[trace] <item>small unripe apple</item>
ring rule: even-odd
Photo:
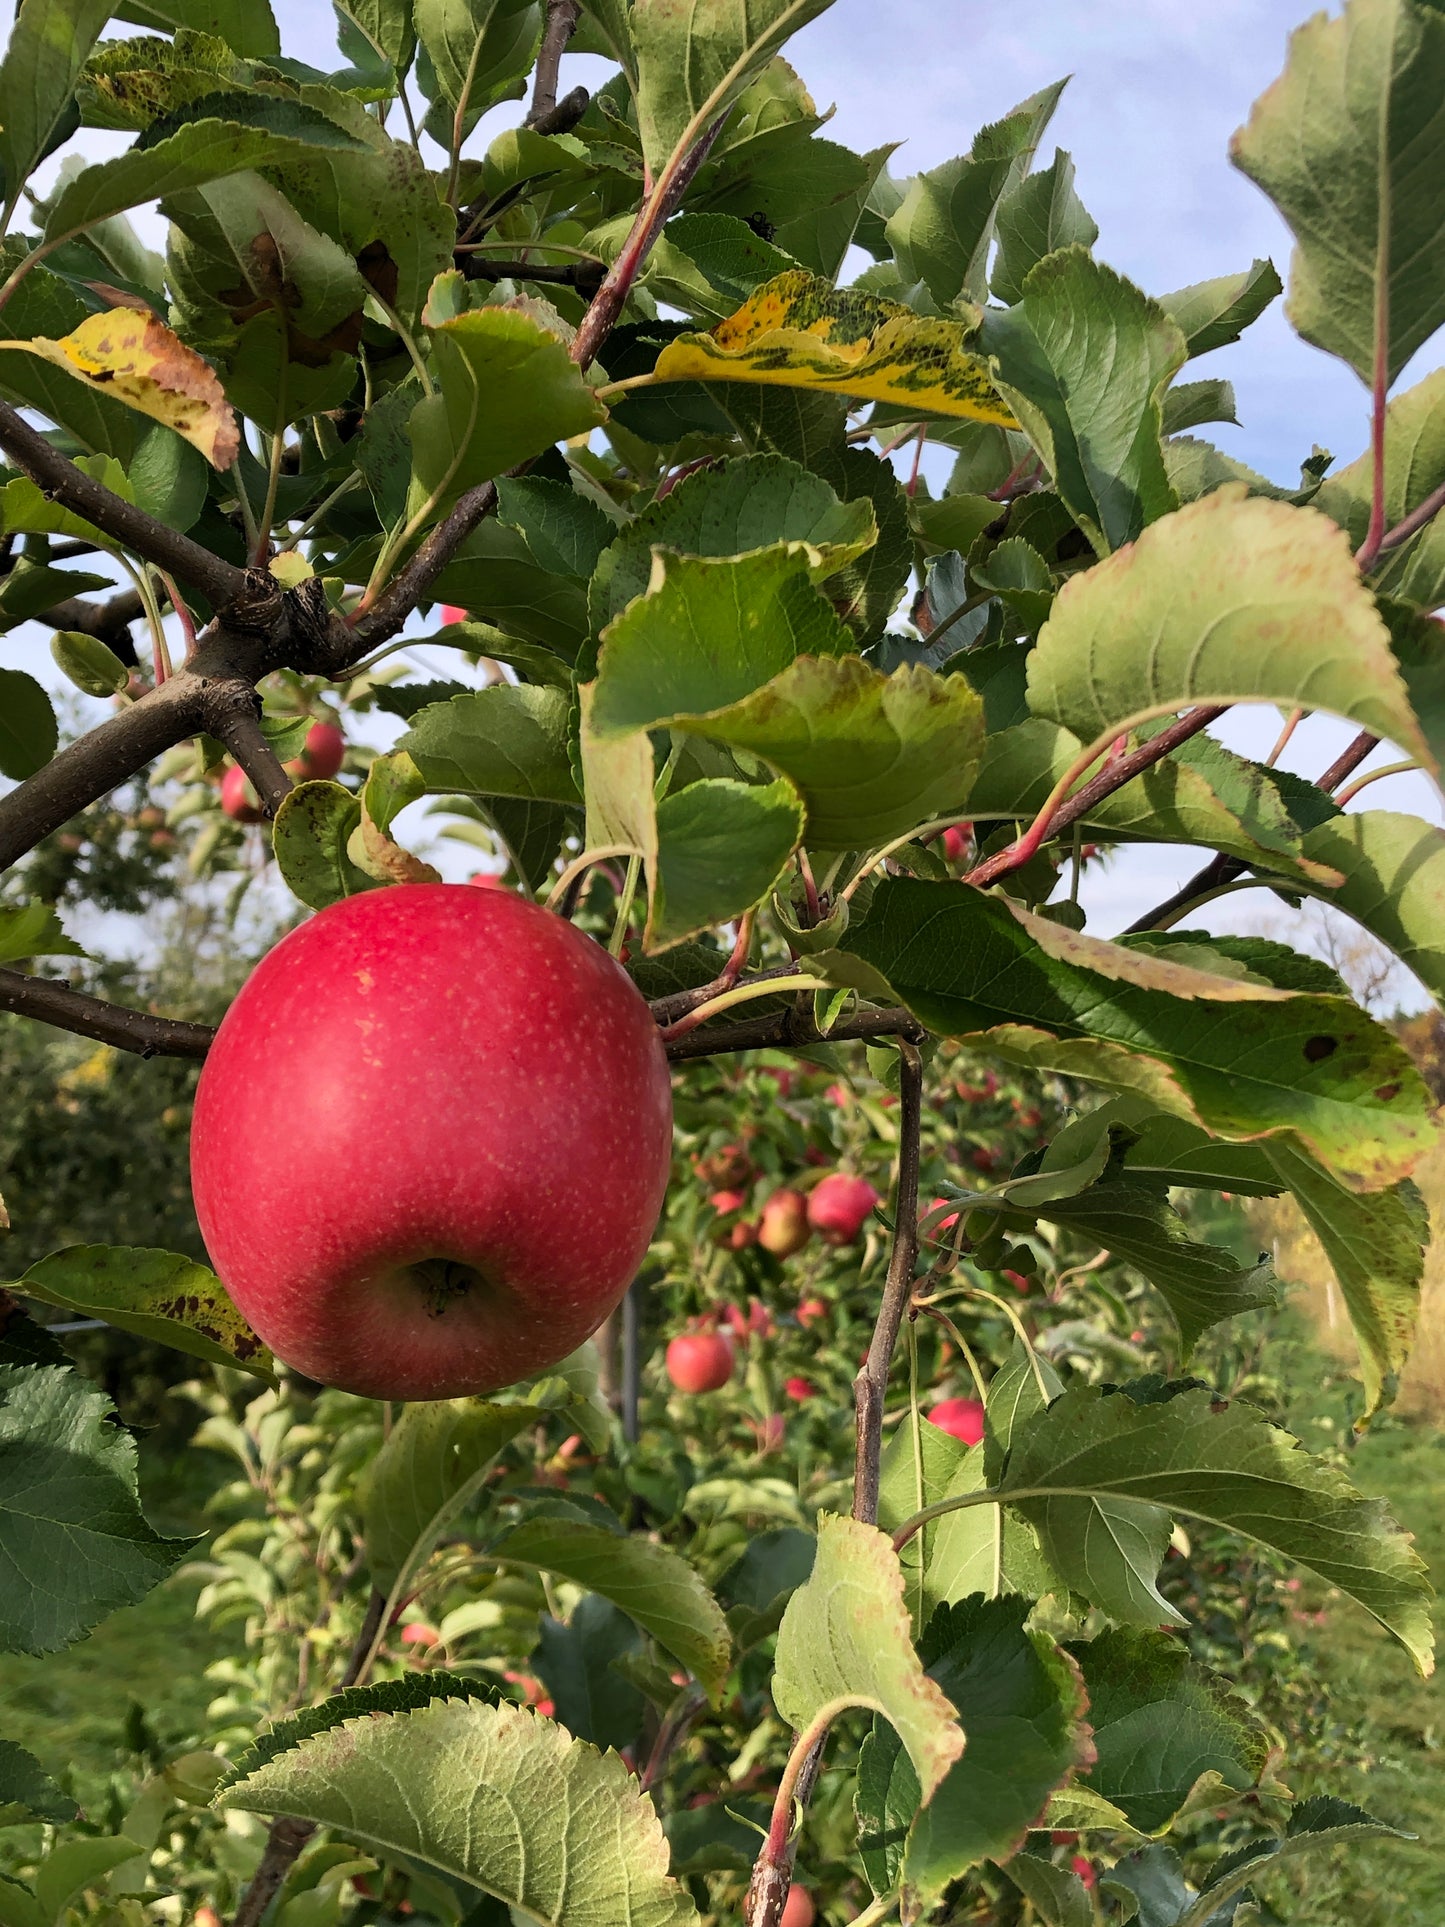
[[[306,736],[301,757],[305,777],[310,780],[331,780],[341,769],[345,753],[345,738],[340,728],[334,723],[323,721],[313,725]]]
[[[795,1884],[790,1889],[780,1919],[780,1927],[812,1927],[815,1920],[815,1908],[807,1890]]]
[[[552,1367],[599,1327],[638,1272],[665,1190],[672,1153],[669,1066],[647,1003],[605,949],[560,917],[508,893],[423,883],[383,888],[344,899],[293,930],[262,960],[224,1017],[199,1079],[191,1144],[192,1185],[203,1238],[221,1280],[260,1336],[285,1363],[320,1382],[371,1398],[433,1400],[489,1392]]]
[[[808,1216],[808,1200],[801,1192],[791,1188],[782,1188],[772,1194],[762,1210],[757,1242],[776,1257],[784,1258],[797,1252],[808,1242],[811,1232]]]
[[[942,1401],[928,1410],[926,1416],[931,1423],[962,1442],[971,1446],[978,1444],[985,1434],[985,1407],[977,1398],[954,1398]]]
[[[732,1347],[720,1333],[683,1333],[669,1343],[665,1356],[666,1370],[673,1385],[681,1392],[696,1394],[719,1389],[731,1379],[734,1362]]]
[[[880,1194],[863,1178],[834,1172],[821,1181],[809,1195],[807,1211],[809,1223],[828,1245],[845,1245],[855,1241],[866,1219],[880,1200]]]
[[[221,783],[220,795],[222,812],[232,820],[247,824],[260,823],[266,819],[255,791],[251,786],[243,769],[238,765],[232,764],[225,770]]]

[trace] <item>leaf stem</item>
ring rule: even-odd
[[[799,973],[742,984],[711,998],[671,1024],[662,1028],[660,1034],[664,1042],[671,1042],[685,1036],[713,1016],[744,1002],[760,997],[796,989],[814,990],[820,987],[820,979],[813,975]]]
[[[1383,765],[1368,772],[1336,791],[1334,800],[1342,808],[1359,793],[1378,780],[1400,774],[1416,771],[1421,767],[1414,759],[1406,759]]]

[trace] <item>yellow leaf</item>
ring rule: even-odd
[[[210,365],[150,312],[124,306],[91,316],[59,341],[41,337],[12,345],[30,350],[127,405],[169,427],[197,448],[217,470],[227,469],[235,459],[239,448],[239,429],[219,379]]]
[[[994,389],[985,359],[964,349],[966,322],[918,316],[905,306],[858,290],[840,289],[802,270],[789,270],[760,287],[742,307],[708,334],[683,335],[664,348],[653,371],[655,380],[743,381],[816,389],[892,404],[925,414],[960,417],[1009,426],[1016,426],[1013,415]]]

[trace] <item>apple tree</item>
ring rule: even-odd
[[[1378,743],[1437,781],[1445,738],[1445,376],[1396,380],[1445,320],[1445,17],[1435,0],[1356,0],[1301,27],[1231,153],[1292,228],[1287,318],[1368,390],[1369,448],[1278,487],[1193,432],[1233,416],[1231,387],[1188,364],[1236,340],[1284,290],[1271,263],[1155,296],[1105,265],[1067,153],[1042,158],[1061,83],[1003,112],[956,160],[907,180],[836,143],[782,49],[829,0],[340,0],[337,70],[288,58],[268,0],[25,0],[0,69],[0,551],[3,624],[44,623],[90,725],[65,736],[40,680],[0,666],[0,1009],[144,1057],[202,1061],[192,1176],[209,1258],[121,1241],[64,1247],[13,1274],[0,1301],[0,1640],[14,1652],[57,1652],[186,1558],[140,1511],[133,1444],[26,1305],[58,1307],[193,1355],[216,1374],[204,1436],[241,1463],[271,1564],[222,1546],[211,1606],[264,1592],[264,1653],[218,1750],[170,1764],[110,1832],[76,1832],[43,1763],[0,1743],[0,1811],[61,1828],[23,1882],[0,1881],[0,1920],[41,1927],[87,1891],[117,1919],[143,1919],[164,1814],[264,1815],[269,1832],[239,1886],[236,1927],[336,1921],[353,1880],[440,1921],[803,1927],[815,1820],[844,1871],[820,1897],[830,1920],[976,1918],[981,1899],[1046,1923],[1244,1921],[1274,1866],[1388,1828],[1338,1800],[1287,1805],[1238,1701],[1189,1659],[1160,1570],[1181,1533],[1223,1532],[1338,1589],[1429,1671],[1429,1587],[1407,1534],[1253,1405],[1189,1369],[1202,1339],[1274,1300],[1272,1272],[1192,1235],[1188,1198],[1292,1193],[1329,1255],[1359,1340],[1362,1427],[1387,1403],[1413,1338],[1427,1225],[1409,1174],[1436,1137],[1429,1092],[1402,1047],[1312,954],[1203,928],[1195,913],[1232,890],[1336,905],[1440,995],[1445,988],[1445,841],[1431,824],[1353,802]],[[770,1285],[810,1236],[855,1348],[788,1395],[817,1416],[797,1492],[728,1465],[723,1433],[649,1445],[632,1340],[660,1298],[679,1313],[662,1369],[704,1399],[774,1316],[737,1310],[731,1348],[708,1305],[718,1253]],[[215,1027],[86,988],[83,855],[118,793],[198,902],[235,908],[257,885],[289,891],[295,919]],[[1143,843],[1198,848],[1192,881],[1112,940],[1087,932],[1080,872]],[[547,1598],[538,1690],[504,1691],[508,1599],[479,1597],[427,1633],[418,1603],[477,1571],[524,1574]],[[1051,1344],[1050,1324],[1122,1269],[1164,1307],[1155,1354]],[[830,1105],[827,1146],[751,1220],[757,1078],[799,1078],[798,1150]],[[946,1142],[1004,1075],[1035,1109],[1032,1140],[962,1169]],[[1234,1795],[1270,1815],[1192,1885],[1165,1833]],[[411,847],[417,804],[501,865],[486,887],[449,884]],[[1358,732],[1313,783],[1276,767],[1288,734],[1317,712]],[[1246,703],[1280,710],[1285,734],[1264,762],[1226,748],[1214,725]],[[394,1650],[468,1637],[476,1665],[403,1667]],[[417,637],[455,654],[455,679],[418,681],[402,652]],[[1083,1833],[1108,1872],[1091,1892],[1051,1832]],[[558,79],[569,48],[608,63],[595,94]],[[107,161],[86,161],[92,129],[134,137]],[[127,218],[158,203],[165,256]],[[751,1836],[728,1789],[766,1792]]]

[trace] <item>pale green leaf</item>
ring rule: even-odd
[[[1445,319],[1445,213],[1437,187],[1445,167],[1445,14],[1417,0],[1349,0],[1341,16],[1317,14],[1292,34],[1285,72],[1254,105],[1248,124],[1233,137],[1232,158],[1274,201],[1296,236],[1285,312],[1303,337],[1346,361],[1367,384],[1376,368],[1377,328],[1383,317],[1382,371],[1389,383]]]
[[[130,0],[114,9],[118,17],[166,32],[193,32],[219,38],[241,55],[263,59],[281,53],[281,43],[270,0]]]
[[[1286,1141],[1275,1140],[1266,1149],[1281,1182],[1292,1191],[1325,1252],[1339,1285],[1358,1342],[1366,1400],[1364,1420],[1394,1398],[1399,1375],[1409,1356],[1419,1319],[1425,1250],[1431,1236],[1425,1200],[1410,1182],[1364,1195],[1345,1189],[1312,1159]]]
[[[997,210],[996,225],[999,246],[991,277],[992,293],[1007,305],[1022,299],[1024,278],[1045,256],[1070,245],[1091,249],[1098,236],[1097,226],[1074,189],[1074,166],[1070,155],[1058,149],[1049,168],[1025,176],[1004,197]]]
[[[1388,529],[1395,527],[1445,483],[1445,368],[1440,368],[1394,399],[1386,409],[1384,518]],[[1385,552],[1371,571],[1371,578],[1381,591],[1428,612],[1445,603],[1445,514],[1440,514],[1410,539]],[[1366,537],[1372,505],[1373,459],[1369,452],[1324,480],[1314,504],[1347,531],[1352,547],[1358,548]]]
[[[5,102],[3,124],[0,128],[0,163],[7,212],[19,204],[24,183],[64,128],[66,116],[87,57],[113,9],[107,0],[33,0],[27,9],[16,8],[17,17],[0,69],[0,98]]]
[[[16,905],[8,904],[0,905],[0,963],[11,964],[31,957],[59,955],[82,956],[86,954],[64,931],[52,905],[36,901]]]
[[[518,1707],[449,1700],[416,1711],[352,1721],[309,1738],[228,1789],[223,1798],[232,1809],[292,1816],[332,1827],[386,1859],[405,1855],[496,1896],[544,1927],[684,1927],[698,1919],[690,1897],[667,1874],[667,1846],[650,1800],[641,1794],[621,1759],[569,1738],[563,1729]]]
[[[1388,633],[1358,575],[1347,538],[1316,511],[1246,496],[1240,485],[1229,485],[1151,526],[1131,547],[1065,584],[1028,664],[1029,707],[1092,742],[1127,721],[1203,703],[1261,702],[1333,712],[1431,762],[1389,646]]]
[[[52,638],[51,653],[56,664],[71,682],[84,693],[101,698],[118,694],[128,686],[130,668],[100,639],[80,631],[58,630]]]
[[[537,1408],[525,1403],[498,1405],[470,1399],[408,1403],[364,1477],[360,1494],[364,1537],[374,1585],[389,1593],[401,1575],[419,1567],[448,1523],[459,1517],[476,1496],[497,1454],[525,1425],[539,1417]]]
[[[1076,1588],[1090,1594],[1088,1547],[1069,1523],[1061,1530],[1054,1510],[1058,1497],[1085,1494],[1156,1505],[1172,1515],[1217,1525],[1307,1567],[1367,1610],[1406,1647],[1423,1674],[1432,1669],[1429,1591],[1422,1562],[1381,1501],[1362,1499],[1332,1462],[1308,1455],[1293,1438],[1244,1403],[1219,1399],[1205,1389],[1186,1389],[1164,1397],[1146,1382],[1140,1398],[1087,1386],[1072,1387],[1033,1420],[1010,1452],[1005,1473],[994,1489],[1035,1523],[1051,1564]]]
[[[557,441],[588,432],[606,418],[560,338],[524,313],[493,306],[463,313],[431,328],[438,391],[417,404],[407,425],[414,452],[410,509],[439,513],[466,490],[536,456]]]
[[[660,948],[737,917],[770,894],[804,831],[804,807],[795,787],[783,778],[771,784],[746,784],[726,778],[708,778],[671,792],[656,807],[656,879],[646,938],[648,948]]]
[[[928,1803],[966,1742],[945,1693],[926,1674],[913,1645],[902,1570],[888,1537],[873,1526],[824,1512],[819,1515],[817,1551],[811,1577],[791,1598],[779,1630],[772,1692],[779,1713],[800,1734],[852,1706],[873,1708],[896,1730],[918,1779],[922,1803]]]
[[[520,93],[522,80],[533,61],[541,27],[542,7],[534,0],[414,0],[415,32],[428,58],[438,94],[450,112],[438,119],[433,131],[444,147],[454,147],[489,106]]]
[[[654,178],[740,96],[790,36],[827,9],[832,0],[632,0],[626,30],[635,67],[637,119],[647,165]]]
[[[229,1299],[216,1276],[203,1265],[181,1255],[157,1249],[99,1246],[70,1246],[45,1257],[8,1285],[12,1291],[85,1316],[101,1318],[109,1325],[214,1364],[231,1366],[273,1380],[275,1367],[268,1351]]]
[[[353,861],[347,848],[362,824],[361,799],[338,782],[313,780],[297,784],[282,801],[272,826],[272,843],[277,865],[288,888],[303,903],[316,910],[375,885],[375,880]]]
[[[1159,304],[1184,333],[1189,357],[1194,358],[1237,341],[1248,326],[1262,314],[1283,288],[1272,261],[1256,259],[1248,270],[1191,285],[1157,298]]]
[[[854,955],[882,976],[929,1028],[951,1036],[982,1036],[991,1051],[1151,1098],[1157,1108],[1188,1119],[1220,1137],[1250,1141],[1292,1132],[1353,1186],[1378,1188],[1407,1173],[1433,1138],[1425,1089],[1406,1055],[1390,1036],[1343,996],[1287,994],[1211,975],[1072,933],[991,897],[955,886],[892,879],[877,888],[864,921],[851,926],[840,968]]]
[[[488,1556],[553,1572],[607,1598],[629,1615],[669,1653],[692,1672],[716,1700],[731,1664],[731,1640],[722,1610],[692,1566],[675,1551],[637,1533],[622,1538],[605,1528],[573,1520],[539,1516],[516,1525],[489,1543]]]
[[[1024,279],[1020,302],[1009,310],[986,312],[981,338],[999,388],[1041,456],[1063,501],[1101,556],[1118,549],[1176,506],[1161,447],[1161,397],[1187,355],[1183,335],[1158,304],[1076,244],[1041,260]]]
[[[111,1611],[141,1599],[185,1557],[191,1542],[161,1538],[147,1523],[137,1501],[136,1447],[129,1433],[109,1421],[114,1409],[106,1396],[68,1368],[0,1366],[0,1646],[9,1651],[51,1653],[83,1636]]]
[[[569,698],[560,688],[501,684],[423,708],[397,746],[412,758],[430,792],[512,797],[528,801],[577,802],[578,794],[569,754]]]

